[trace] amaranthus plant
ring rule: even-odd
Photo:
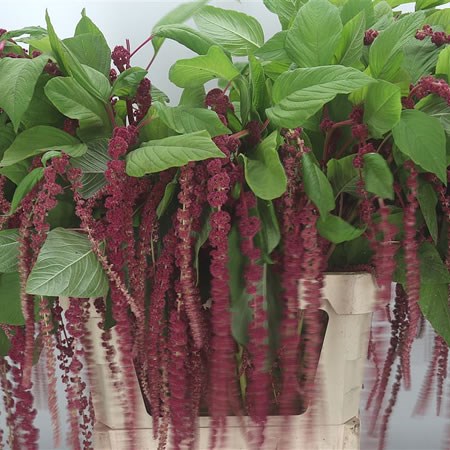
[[[438,414],[445,394],[450,338],[449,292],[450,197],[447,191],[450,132],[450,9],[434,9],[446,1],[419,0],[413,13],[403,14],[392,9],[402,2],[361,0],[263,0],[267,8],[278,16],[282,29],[267,41],[258,20],[240,12],[212,7],[205,0],[184,4],[162,19],[145,42],[132,49],[129,41],[111,50],[103,35],[84,11],[72,38],[59,39],[47,13],[46,26],[0,31],[0,381],[7,427],[0,431],[0,448],[37,449],[39,432],[34,423],[36,392],[46,386],[56,447],[62,443],[56,384],[61,375],[69,418],[68,447],[93,449],[94,346],[102,348],[113,385],[120,397],[132,448],[137,405],[144,400],[160,448],[195,448],[198,415],[211,416],[211,447],[221,448],[227,436],[227,416],[249,417],[253,431],[247,435],[250,448],[263,448],[269,415],[291,416],[302,412],[321,392],[314,379],[326,325],[320,312],[325,275],[330,272],[370,272],[377,283],[377,308],[386,310],[392,339],[385,355],[374,330],[368,351],[377,371],[367,405],[373,412],[372,432],[379,432],[379,449],[384,448],[388,422],[400,389],[411,387],[410,351],[426,319],[436,332],[432,358],[415,412],[423,414],[436,383]],[[151,83],[152,63],[162,52],[164,39],[173,39],[199,55],[174,62],[167,77],[183,91],[179,104],[171,107],[168,97]],[[148,52],[150,63],[145,69],[132,64],[136,52]],[[96,317],[101,342],[95,343],[87,328],[91,317]],[[216,80],[215,87],[205,92],[205,83]],[[182,24],[193,16],[196,28]],[[299,304],[299,283],[305,295]]]

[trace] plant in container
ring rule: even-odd
[[[242,428],[249,448],[288,448],[291,435],[297,448],[311,448],[319,417],[306,413],[304,441],[296,439],[292,418],[325,397],[335,399],[330,371],[356,366],[367,349],[366,333],[356,334],[352,314],[363,314],[365,327],[369,326],[372,296],[391,330],[390,346],[385,353],[377,330],[372,330],[368,353],[376,372],[368,403],[373,412],[372,432],[379,433],[379,449],[384,448],[389,418],[401,387],[411,387],[410,352],[426,318],[436,331],[433,356],[416,411],[424,412],[435,382],[439,414],[447,372],[450,325],[448,306],[450,205],[447,184],[450,87],[449,9],[434,9],[445,1],[417,1],[414,14],[392,11],[399,1],[263,0],[267,8],[278,16],[282,29],[267,41],[258,20],[240,12],[210,6],[206,0],[182,4],[157,24],[147,40],[132,51],[130,43],[110,49],[102,33],[83,11],[73,37],[60,40],[47,14],[47,26],[0,32],[0,223],[0,382],[5,408],[5,427],[0,434],[1,445],[16,449],[37,449],[34,397],[45,385],[56,447],[62,443],[56,385],[61,374],[69,420],[68,447],[93,449],[93,428],[99,395],[98,374],[111,380],[127,439],[126,448],[140,448],[138,408],[144,401],[150,416],[145,417],[160,448],[196,448],[198,425],[208,415],[209,440],[201,447],[234,448],[226,442],[228,429]],[[163,50],[164,39],[173,39],[199,55],[173,62],[168,78],[183,91],[179,104],[171,107],[168,97],[150,82],[153,61]],[[134,55],[152,43],[152,58],[146,69],[131,65]],[[273,418],[282,432],[274,445]],[[328,375],[318,368],[319,358],[326,358]],[[205,83],[217,79],[217,86],[205,92]],[[336,337],[342,347],[324,348]],[[347,364],[348,344],[356,349]],[[193,16],[196,28],[183,24]],[[390,399],[386,394],[395,370]],[[396,299],[391,307],[392,284]]]

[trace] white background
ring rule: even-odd
[[[74,28],[80,17],[80,13],[83,7],[87,7],[87,13],[104,33],[111,47],[119,44],[124,45],[125,39],[130,38],[132,50],[148,37],[154,24],[173,7],[184,2],[176,1],[137,1],[133,2],[115,1],[74,1],[62,0],[58,1],[24,0],[13,2],[3,0],[0,7],[0,27],[7,29],[16,29],[24,26],[37,25],[45,26],[44,13],[48,9],[54,25],[61,38],[72,36]],[[443,426],[449,419],[436,418],[431,414],[423,419],[411,418],[411,413],[426,368],[425,363],[430,356],[431,338],[429,334],[423,341],[416,343],[413,359],[413,391],[408,393],[402,391],[392,420],[390,436],[386,450],[439,450]],[[167,93],[175,102],[180,91],[168,81],[167,74],[170,67],[177,59],[192,56],[191,52],[174,42],[167,41],[152,67],[149,76],[152,82]],[[279,30],[279,24],[276,17],[262,6],[262,0],[244,0],[240,2],[234,1],[213,1],[212,5],[243,11],[256,17],[262,24],[267,38]],[[49,415],[40,409],[38,421],[41,434],[41,449],[52,450]],[[152,48],[149,44],[145,49],[140,51],[133,60],[133,65],[146,66],[152,55]],[[364,434],[364,416],[363,419],[363,435],[362,450],[372,448],[372,443]],[[414,6],[410,4],[401,6],[401,10],[412,10]],[[444,6],[449,7],[450,3]]]

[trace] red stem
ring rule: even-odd
[[[130,58],[132,57],[141,49],[149,42],[154,38],[154,35],[152,35],[148,38],[141,44],[130,54]]]

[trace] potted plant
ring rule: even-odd
[[[260,24],[247,14],[206,5],[207,1],[185,3],[161,20],[144,43],[132,51],[129,42],[110,51],[103,34],[83,12],[73,38],[59,39],[47,14],[47,26],[0,32],[0,166],[2,229],[0,233],[0,378],[6,410],[6,428],[0,437],[12,449],[37,449],[33,387],[46,379],[56,447],[61,441],[56,391],[57,369],[61,370],[69,416],[70,448],[93,448],[92,427],[96,411],[88,388],[96,389],[96,364],[102,359],[124,412],[129,447],[136,447],[137,406],[144,401],[160,448],[194,448],[198,416],[210,416],[210,447],[223,447],[228,415],[243,425],[249,416],[248,446],[260,449],[270,438],[269,416],[279,416],[282,429],[289,431],[289,417],[296,415],[320,398],[321,388],[315,377],[327,321],[320,309],[335,295],[342,300],[344,314],[352,314],[356,280],[365,279],[358,298],[367,305],[359,311],[368,315],[376,278],[376,307],[387,310],[386,321],[393,331],[386,356],[373,330],[368,351],[377,371],[368,405],[374,409],[373,432],[380,423],[380,448],[384,447],[388,421],[400,387],[411,387],[410,350],[425,317],[436,331],[434,354],[417,410],[423,411],[435,380],[439,407],[447,371],[450,324],[448,310],[448,238],[450,206],[447,190],[447,156],[450,108],[449,10],[434,9],[445,1],[416,1],[416,13],[395,13],[396,1],[264,0],[266,7],[278,16],[282,30],[266,41]],[[150,83],[152,63],[166,39],[173,39],[199,55],[174,62],[168,76],[183,92],[178,106],[170,106],[167,96]],[[147,69],[132,66],[132,57],[151,41],[154,52]],[[397,367],[391,397],[385,406],[391,370]],[[205,83],[218,79],[218,87],[205,91]],[[396,283],[394,307],[390,307],[392,283]],[[196,29],[182,24],[194,16]],[[315,431],[312,414],[305,430]]]

